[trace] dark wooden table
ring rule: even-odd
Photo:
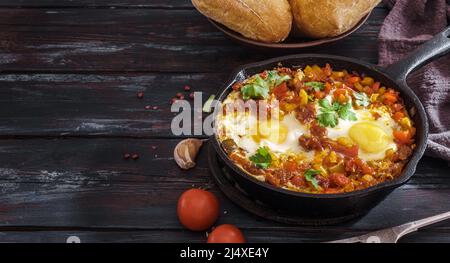
[[[184,230],[178,222],[175,209],[178,196],[189,187],[210,187],[220,199],[223,212],[218,223],[231,223],[240,226],[250,242],[285,242],[323,241],[346,237],[400,224],[450,210],[450,168],[446,162],[428,157],[423,158],[414,177],[408,184],[392,193],[384,202],[361,219],[340,225],[323,227],[301,227],[278,224],[255,217],[228,201],[214,185],[209,173],[205,148],[201,151],[196,169],[185,172],[176,167],[172,154],[173,148],[181,138],[171,135],[170,126],[172,116],[169,100],[187,84],[208,95],[216,93],[235,66],[282,54],[250,50],[233,43],[212,27],[205,18],[195,11],[188,0],[99,0],[95,1],[45,0],[1,0],[0,6],[0,242],[65,242],[69,236],[78,236],[82,242],[205,242],[205,232],[196,233]],[[307,49],[303,52],[319,52],[356,57],[373,63],[377,63],[377,33],[388,10],[381,6],[374,10],[368,22],[358,31],[344,40],[328,46]],[[405,237],[403,242],[450,242],[450,222],[444,222]],[[124,152],[139,153],[141,159],[124,161],[122,156]],[[145,91],[144,99],[137,99],[136,94]],[[157,110],[144,109],[146,105],[158,106]]]

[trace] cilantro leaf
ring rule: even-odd
[[[267,78],[267,80],[272,87],[280,85],[282,83],[291,79],[291,77],[287,75],[281,76],[277,73],[279,72],[275,70],[270,70],[272,71],[268,71]]]
[[[334,111],[338,111],[340,109],[341,105],[339,102],[333,102],[332,107],[332,108]]]
[[[336,112],[336,110],[338,106],[339,105],[335,103],[334,102],[332,106],[329,101],[326,99],[322,99],[318,102],[320,106],[320,114],[317,115],[317,120],[321,126],[326,127],[334,127],[337,125],[338,121],[338,116]]]
[[[255,154],[249,157],[249,160],[253,162],[259,168],[267,169],[270,165],[272,161],[272,157],[271,157],[269,148],[265,147],[262,147],[258,148]]]
[[[346,120],[356,121],[357,119],[356,114],[352,110],[351,103],[341,104],[337,102],[330,103],[327,99],[323,99],[318,101],[320,108],[320,114],[317,115],[317,120],[321,126],[326,127],[335,127],[338,123],[339,118]]]
[[[356,105],[366,107],[370,104],[369,101],[369,99],[366,93],[362,92],[354,92],[353,94],[356,100],[355,101]]]
[[[326,127],[335,127],[338,123],[338,119],[335,112],[333,111],[329,111],[331,112],[324,112],[320,113],[317,117],[317,120],[321,126]]]
[[[304,86],[307,86],[312,88],[316,91],[319,91],[324,89],[325,85],[324,83],[320,82],[306,82],[305,81]]]
[[[314,176],[320,174],[320,171],[311,169],[308,169],[304,174],[306,181],[310,182],[314,187],[317,190],[319,188],[318,181]]]
[[[252,82],[245,85],[241,88],[241,93],[244,100],[253,99],[263,99],[268,97],[269,95],[269,87],[268,83],[264,80],[258,75],[257,75]]]
[[[267,76],[264,80],[260,75],[261,74],[256,74],[251,81],[244,85],[241,89],[241,93],[244,100],[253,99],[266,99],[269,95],[269,91],[274,87],[279,85],[284,82],[292,78],[288,75],[280,76],[276,70],[272,70],[267,72]]]
[[[320,106],[324,109],[329,110],[333,110],[333,108],[329,101],[326,99],[320,99],[322,100],[318,100],[320,101],[318,102]]]
[[[355,121],[357,120],[356,114],[352,111],[351,103],[347,103],[345,104],[340,106],[338,110],[338,114],[341,119]]]

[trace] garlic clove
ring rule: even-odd
[[[191,138],[180,141],[177,145],[174,150],[174,158],[179,167],[186,170],[192,168],[196,165],[195,160],[196,157],[202,145],[204,140],[192,138]]]

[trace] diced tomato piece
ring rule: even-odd
[[[342,154],[349,157],[357,157],[358,155],[359,147],[356,145],[355,145],[351,147],[346,147],[337,143],[331,143],[330,146],[333,150]]]
[[[326,94],[330,94],[328,93],[330,92],[332,87],[330,83],[328,82],[326,82],[325,85],[324,91]]]
[[[395,130],[393,131],[393,135],[395,139],[396,142],[400,144],[408,144],[412,143],[412,137],[413,137],[415,133],[415,129],[413,128],[410,130]]]
[[[341,173],[334,173],[330,174],[329,178],[332,184],[333,185],[341,187],[345,187],[347,185],[351,183],[351,181],[345,174]]]
[[[374,169],[371,167],[365,162],[359,158],[355,158],[355,161],[358,166],[360,170],[364,174],[372,174],[374,173]]]
[[[348,83],[353,84],[360,81],[360,78],[357,76],[352,76],[354,77],[350,77],[348,80]]]
[[[298,166],[299,167],[297,163],[293,161],[287,161],[284,163],[284,167],[287,171],[292,172],[294,172],[298,170]]]
[[[326,63],[325,67],[322,69],[323,73],[327,76],[331,76],[332,72],[332,69],[329,63]]]
[[[242,85],[242,83],[238,82],[237,82],[233,84],[232,89],[236,91],[241,89]]]
[[[323,99],[326,95],[324,92],[320,91],[315,91],[314,94],[315,98],[319,99]]]
[[[347,96],[346,96],[348,92],[345,88],[339,88],[341,89],[337,89],[333,94],[334,99],[340,103],[346,103],[348,100]]]
[[[330,186],[330,182],[329,178],[319,175],[318,174],[315,178],[317,179],[318,183],[322,188],[326,189]]]
[[[384,99],[384,104],[390,105],[396,102],[398,98],[396,94],[393,92],[387,92],[383,95]]]
[[[397,121],[398,121],[402,118],[405,117],[404,113],[399,111],[397,112],[395,112],[393,116],[393,119]]]
[[[264,79],[266,79],[267,75],[268,75],[267,71],[263,71],[265,72],[260,73],[260,77]]]
[[[375,92],[377,92],[379,90],[380,86],[380,82],[375,82],[372,86],[372,90]]]
[[[342,94],[345,95],[347,94],[347,90],[344,88],[340,88],[334,91],[336,92],[333,93],[334,97],[336,97]]]
[[[298,175],[295,176],[290,179],[290,181],[293,185],[298,187],[303,188],[307,187],[307,182],[304,176]]]
[[[281,84],[274,88],[273,92],[277,99],[281,99],[285,97],[287,94],[288,90],[286,82],[281,83]]]
[[[343,151],[341,153],[347,156],[352,157],[358,156],[359,147],[356,145],[353,146],[348,148],[347,147],[343,147]]]

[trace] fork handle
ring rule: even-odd
[[[444,213],[433,216],[419,220],[415,221],[399,226],[396,232],[398,231],[398,233],[399,237],[418,230],[420,228],[440,222],[450,218],[450,211]]]

